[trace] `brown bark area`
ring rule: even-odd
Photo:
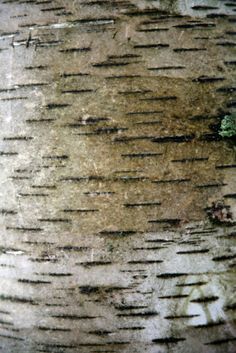
[[[235,110],[235,28],[235,3],[206,1],[200,6],[196,1],[159,4],[148,1],[81,1],[12,1],[0,0],[0,116],[1,120],[0,143],[1,182],[0,229],[0,353],[65,352],[94,353],[99,352],[132,353],[199,352],[235,352],[235,300],[234,296],[235,236],[235,157],[233,148],[217,134],[220,118]],[[206,208],[221,198],[234,215],[230,224],[214,225],[206,219]]]

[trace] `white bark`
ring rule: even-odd
[[[160,2],[115,0],[101,1],[6,1],[0,0],[0,116],[1,120],[0,153],[1,172],[0,181],[0,228],[0,353],[65,352],[93,353],[97,352],[148,353],[179,352],[233,353],[235,349],[235,300],[234,296],[235,234],[235,158],[233,149],[227,141],[222,141],[214,129],[224,115],[236,109],[232,95],[235,90],[235,34],[234,3],[229,6],[223,1],[202,1],[208,8],[198,7],[199,1]],[[221,198],[234,216],[230,223],[214,225],[207,220],[205,209]]]

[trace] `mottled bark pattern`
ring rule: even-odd
[[[235,110],[235,1],[74,0],[0,0],[0,167],[0,225],[0,353],[36,353],[40,352],[63,353],[157,353],[178,352],[235,353],[235,298],[234,294],[235,240],[235,159],[233,147],[217,134],[221,118]],[[229,224],[213,225],[206,219],[206,209],[216,200],[224,200],[225,207],[234,215]]]

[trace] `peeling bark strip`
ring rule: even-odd
[[[235,157],[233,149],[217,133],[223,117],[235,111],[235,20],[236,2],[227,0],[152,1],[146,0],[0,0],[0,171],[0,353],[34,353],[39,352],[62,353],[186,353],[235,353],[235,242],[236,236]],[[228,222],[213,224],[205,216],[210,210],[217,221],[230,214]],[[221,202],[223,209],[211,208]]]

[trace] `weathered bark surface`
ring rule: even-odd
[[[124,0],[28,1],[0,0],[0,7],[0,161],[1,165],[0,190],[1,199],[0,212],[1,231],[0,250],[0,353],[65,352],[93,353],[97,352],[148,353],[235,352],[234,241],[236,235],[234,221],[229,226],[213,225],[206,220],[206,209],[212,202],[223,199],[235,217],[235,158],[232,147],[220,139],[217,131],[220,118],[235,109],[235,20],[236,1],[134,1]]]

